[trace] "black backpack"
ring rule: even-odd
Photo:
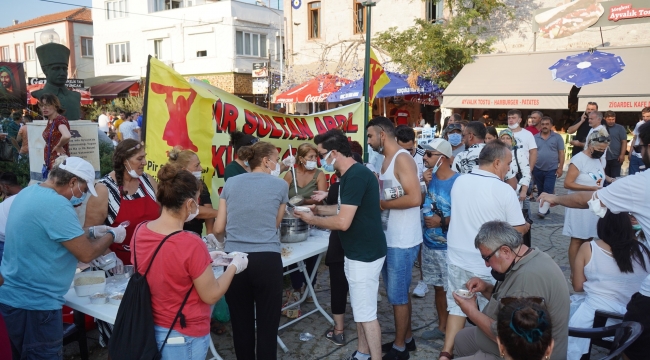
[[[129,281],[117,314],[116,320],[108,346],[111,359],[128,360],[160,360],[162,351],[176,322],[180,318],[181,329],[186,326],[182,310],[193,288],[193,284],[187,293],[173,321],[165,340],[159,350],[156,342],[152,310],[150,289],[146,276],[158,252],[167,239],[181,231],[174,232],[166,236],[156,248],[148,268],[142,276],[137,270],[137,260],[135,246],[137,233],[141,225],[140,223],[132,238],[132,250],[134,254],[134,273]]]

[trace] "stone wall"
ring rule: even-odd
[[[232,94],[252,94],[252,78],[250,74],[230,73],[222,73],[220,74],[210,74],[183,76],[187,79],[193,77],[199,80],[207,80],[212,85]]]

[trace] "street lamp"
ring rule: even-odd
[[[363,122],[364,136],[363,140],[364,144],[363,150],[364,156],[364,162],[368,162],[367,139],[367,128],[366,126],[369,120],[370,105],[369,100],[370,69],[371,23],[371,10],[380,0],[371,0],[360,3],[366,8],[366,27],[365,50],[364,75],[364,120]]]

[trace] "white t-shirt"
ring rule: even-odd
[[[101,114],[98,119],[98,127],[101,131],[106,132],[110,131],[109,130],[108,125],[109,119],[107,115],[103,114]]]
[[[490,268],[486,267],[478,249],[474,245],[474,240],[481,226],[488,221],[498,220],[507,222],[513,226],[519,226],[525,224],[518,198],[512,187],[498,178],[495,174],[476,168],[470,173],[456,179],[451,191],[451,220],[447,238],[448,252],[448,263],[479,275],[490,276]]]
[[[12,196],[7,198],[0,204],[0,242],[5,242],[5,233],[7,222],[9,211],[12,204],[16,196],[17,195]]]
[[[122,133],[122,140],[129,139],[139,140],[139,136],[134,130],[139,128],[136,122],[134,121],[126,121],[121,124],[119,128],[119,132]]]
[[[632,213],[640,224],[647,238],[650,233],[650,170],[621,178],[604,188],[598,191],[597,195],[600,200],[608,209],[614,213],[628,212]]]
[[[530,150],[533,149],[537,149],[537,145],[534,136],[531,132],[527,130],[522,128],[521,131],[513,132],[516,140],[518,148],[524,150],[527,158],[529,158]]]
[[[636,138],[634,144],[631,145],[634,146],[635,146],[640,144],[639,131],[640,126],[644,124],[646,122],[642,120],[637,123],[633,132],[633,135],[637,137]],[[641,154],[640,154],[636,152],[632,149],[632,155],[633,155],[639,158],[642,158]]]

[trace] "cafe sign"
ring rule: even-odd
[[[451,108],[469,108],[492,109],[514,108],[523,109],[566,109],[568,105],[568,96],[564,95],[538,96],[518,96],[514,95],[492,96],[459,96],[449,95],[443,96],[442,107]]]

